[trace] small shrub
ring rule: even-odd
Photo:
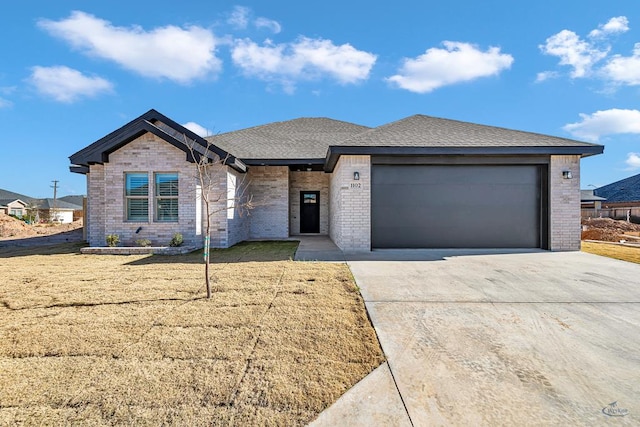
[[[151,246],[151,242],[152,243],[149,239],[139,239],[135,242],[138,246],[145,247]]]
[[[106,236],[106,242],[109,247],[113,247],[117,246],[120,242],[120,240],[119,235],[115,234],[110,234]]]
[[[183,237],[181,233],[175,233],[172,238],[169,244],[169,246],[174,247],[178,247],[182,245],[183,243]]]

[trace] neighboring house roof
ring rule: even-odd
[[[25,207],[29,204],[19,199],[11,198],[7,198],[9,199],[0,199],[0,207],[8,207],[8,205],[12,203],[17,202],[21,203]]]
[[[50,198],[42,199],[38,200],[36,205],[38,209],[42,209],[45,210],[49,209],[70,210],[81,210],[83,209],[82,205],[73,204],[59,199],[54,202],[54,199]]]
[[[63,201],[76,205],[83,207],[83,199],[86,197],[82,195],[69,195],[67,196],[60,197],[57,199]]]
[[[193,158],[189,149],[185,142],[192,147],[196,157],[203,155],[210,158],[216,155],[223,159],[224,163],[241,171],[247,170],[244,165],[229,153],[209,144],[206,140],[153,109],[100,139],[69,157],[72,164],[71,171],[86,174],[90,164],[101,164],[108,162],[110,154],[137,138],[148,132],[155,135],[186,153],[186,160],[192,162],[198,160]]]
[[[251,165],[251,160],[266,159],[315,159],[323,163],[329,146],[337,144],[344,140],[366,131],[368,127],[342,121],[326,118],[300,118],[292,120],[272,123],[208,137],[206,139],[224,150],[231,152]]]
[[[12,201],[18,199],[24,202],[29,203],[36,199],[25,195],[13,192],[6,190],[0,189],[0,199],[5,200],[12,199]]]
[[[594,190],[589,189],[591,190],[580,190],[581,202],[603,201],[607,200],[606,198],[594,195]]]
[[[613,203],[636,202],[640,201],[640,174],[630,177],[595,189],[594,192],[597,196],[605,197],[607,201]]]

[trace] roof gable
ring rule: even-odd
[[[6,207],[10,204],[17,202],[21,204],[25,207],[28,206],[28,203],[23,201],[24,200],[13,198],[10,198],[6,199],[0,199],[0,206],[2,206]]]
[[[215,154],[227,164],[241,171],[245,170],[244,165],[227,152],[211,144],[203,138],[153,109],[100,139],[69,157],[72,164],[71,172],[87,173],[90,164],[102,164],[109,161],[109,155],[147,132],[151,133],[186,153],[186,161],[194,162],[200,159],[194,159],[188,146],[193,147],[195,156],[204,155],[212,159]]]
[[[598,188],[594,190],[594,194],[606,198],[608,202],[616,203],[623,202],[635,202],[640,201],[640,174],[638,174],[627,178]]]

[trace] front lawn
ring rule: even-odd
[[[319,413],[382,362],[383,356],[348,267],[344,264],[291,262],[296,242],[256,242],[213,253],[214,298],[205,299],[201,253],[173,257],[80,255],[78,245],[62,245],[45,249],[0,250],[0,425],[66,425],[70,424],[109,425],[303,425],[314,419]]]
[[[581,250],[585,252],[631,262],[640,263],[640,248],[605,243],[583,242],[581,244]]]

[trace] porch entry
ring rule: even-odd
[[[300,191],[300,233],[320,233],[320,191]]]

